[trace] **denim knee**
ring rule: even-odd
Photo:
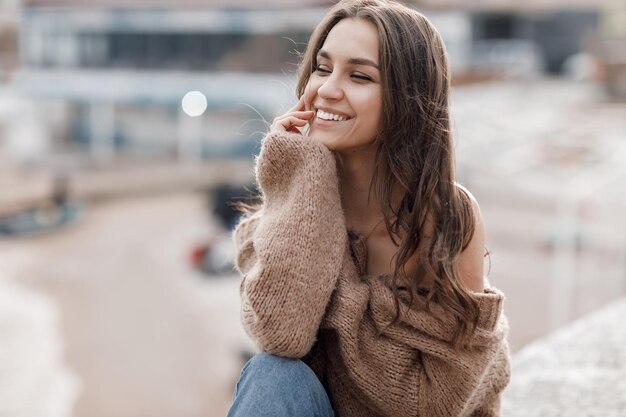
[[[301,360],[281,357],[265,353],[261,353],[256,355],[245,364],[236,388],[232,406],[228,416],[294,416],[329,417],[333,415],[329,399],[322,385],[313,371]]]
[[[259,353],[249,360],[243,368],[242,373],[247,373],[259,378],[269,378],[275,383],[283,381],[287,382],[293,379],[301,383],[312,383],[319,382],[315,374],[305,363],[298,359],[288,358],[265,353]]]

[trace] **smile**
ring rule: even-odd
[[[327,112],[321,110],[317,110],[316,117],[323,120],[332,121],[342,121],[350,119],[351,118],[347,116],[343,116]]]

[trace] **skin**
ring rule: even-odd
[[[367,273],[372,274],[387,274],[393,271],[391,260],[397,249],[381,221],[383,217],[378,202],[375,198],[368,198],[369,187],[374,164],[374,144],[382,110],[382,89],[378,64],[379,43],[377,29],[373,23],[361,19],[348,18],[339,22],[330,32],[317,57],[317,66],[311,76],[305,92],[296,105],[286,113],[274,119],[270,131],[288,131],[301,134],[308,126],[308,137],[321,142],[337,155],[341,197],[347,226],[365,235],[373,231],[367,242],[368,255]],[[483,292],[483,258],[485,243],[484,224],[477,201],[472,197],[477,228],[470,243],[458,259],[458,267],[464,284],[470,291]],[[323,121],[315,111],[321,109],[345,117],[343,121]],[[418,259],[411,259],[408,265],[415,264]]]

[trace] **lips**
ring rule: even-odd
[[[324,109],[318,108],[316,112],[316,118],[327,121],[343,121],[351,119],[351,117],[347,115],[340,112],[335,111],[331,109]]]

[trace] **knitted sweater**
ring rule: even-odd
[[[452,317],[435,304],[432,314],[414,308],[402,315],[400,321],[388,328],[395,312],[390,276],[372,276],[363,274],[366,260],[365,243],[363,237],[347,231],[339,194],[336,162],[333,153],[317,141],[292,133],[271,133],[264,140],[261,152],[256,161],[256,176],[263,198],[262,209],[243,218],[235,229],[234,239],[238,249],[237,266],[243,277],[241,284],[242,320],[246,331],[262,351],[286,357],[301,358],[313,369],[325,387],[337,417],[402,416],[500,416],[500,393],[508,383],[510,372],[507,340],[507,321],[502,312],[503,293],[492,287],[474,295],[479,307],[479,325],[471,340],[472,348],[460,352],[453,349],[451,342],[456,327]]]

